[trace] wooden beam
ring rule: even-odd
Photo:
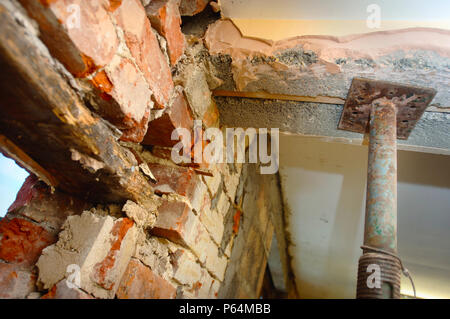
[[[53,187],[57,187],[57,182],[48,172],[32,159],[16,145],[6,137],[0,134],[0,150],[5,156],[10,158],[14,160],[23,168],[37,176],[48,185]]]
[[[241,92],[237,91],[217,90],[213,90],[213,96],[221,96],[240,97],[245,98],[268,99],[273,99],[293,101],[308,102],[316,103],[333,104],[345,104],[345,99],[339,98],[337,97],[319,96],[312,97],[308,96],[301,96],[281,94],[275,94],[264,92]]]
[[[96,201],[121,202],[128,199],[144,204],[153,193],[152,188],[145,177],[139,172],[135,158],[126,150],[120,146],[112,129],[105,121],[93,115],[80,99],[69,84],[66,76],[62,76],[61,67],[53,59],[28,24],[27,17],[23,16],[24,21],[19,22],[17,17],[21,12],[13,10],[3,2],[0,6],[0,57],[0,134],[5,135],[3,149],[25,167],[41,176],[46,175],[46,181],[69,193]],[[35,170],[29,169],[31,167],[40,168]],[[6,143],[12,147],[5,147]]]

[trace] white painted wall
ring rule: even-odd
[[[367,159],[367,147],[351,145],[321,142],[316,139],[287,136],[282,136],[280,140],[280,172],[285,203],[290,210],[289,227],[294,244],[290,249],[294,257],[293,266],[297,284],[301,297],[310,298],[354,298],[356,290],[357,261],[361,254],[364,216]],[[413,152],[398,151],[398,220],[399,252],[405,264],[413,274],[419,297],[450,297],[450,158],[444,156]],[[402,293],[412,294],[407,278],[402,284]]]

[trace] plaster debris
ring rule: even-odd
[[[132,201],[128,200],[125,204],[122,209],[125,212],[127,216],[135,222],[137,226],[145,228],[151,227],[155,224],[156,220],[156,206],[154,211],[149,211],[141,206],[137,204]]]
[[[168,279],[172,278],[173,274],[172,264],[170,263],[169,248],[169,241],[161,238],[151,237],[146,239],[137,246],[135,256],[137,258],[152,269],[155,273],[167,280]]]

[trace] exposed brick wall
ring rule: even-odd
[[[194,15],[204,9],[209,1],[194,1],[156,0],[152,2],[135,0],[112,1],[100,0],[85,1],[79,0],[31,1],[17,0],[37,23],[40,38],[55,59],[62,63],[61,72],[92,112],[118,129],[121,144],[140,166],[135,166],[149,176],[154,193],[143,206],[129,200],[124,203],[94,203],[52,190],[32,175],[27,179],[5,218],[0,221],[0,298],[28,298],[216,298],[228,275],[232,256],[233,239],[242,231],[260,235],[271,230],[261,197],[256,198],[262,210],[259,217],[265,220],[262,230],[241,229],[242,205],[238,189],[243,164],[177,165],[170,160],[170,149],[177,142],[171,140],[172,130],[182,127],[194,131],[194,120],[202,120],[201,131],[209,127],[220,127],[218,112],[210,91],[221,83],[212,74],[208,60],[201,58],[206,52],[199,38],[189,38],[187,42],[180,29],[181,15]],[[71,14],[74,4],[80,9],[80,26],[76,26]],[[185,147],[190,149],[206,141],[193,139]],[[267,239],[250,236],[245,239],[262,241]],[[260,250],[255,250],[262,262],[264,258]]]
[[[219,291],[219,298],[258,298],[263,283],[263,279],[277,221],[275,215],[281,215],[280,193],[275,191],[278,187],[277,175],[260,175],[256,164],[245,164],[243,169],[235,200],[238,205],[230,208],[225,216],[226,230],[222,242],[222,247],[226,247],[232,243],[233,249],[229,253],[229,264],[226,271],[224,282]]]
[[[84,209],[88,209],[89,205],[80,200],[57,191],[52,193],[51,189],[31,174],[25,181],[18,193],[15,202],[10,206],[6,215],[0,222],[0,298],[25,298],[35,295],[39,296],[37,285],[38,272],[35,266],[44,249],[57,241],[59,232],[67,217],[81,214]]]

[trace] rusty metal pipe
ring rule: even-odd
[[[363,254],[359,260],[357,284],[357,298],[399,298],[401,273],[403,268],[397,253],[397,171],[396,139],[407,139],[415,125],[436,94],[435,89],[411,86],[371,79],[354,78],[351,85],[338,126],[339,129],[355,132],[364,133],[369,123],[370,130],[365,225]]]
[[[367,181],[366,208],[363,255],[359,260],[357,294],[357,298],[380,298],[384,299],[400,297],[400,287],[401,267],[398,259],[380,252],[384,251],[396,255],[397,251],[397,149],[396,144],[397,116],[397,106],[390,100],[385,97],[372,101],[370,113],[370,132]],[[370,270],[375,269],[374,265],[380,269],[378,287],[369,286],[368,281],[371,274]]]
[[[370,129],[367,181],[366,210],[364,240],[364,245],[389,251],[393,253],[397,253],[397,172],[396,119],[396,105],[385,97],[374,101],[371,106]]]

